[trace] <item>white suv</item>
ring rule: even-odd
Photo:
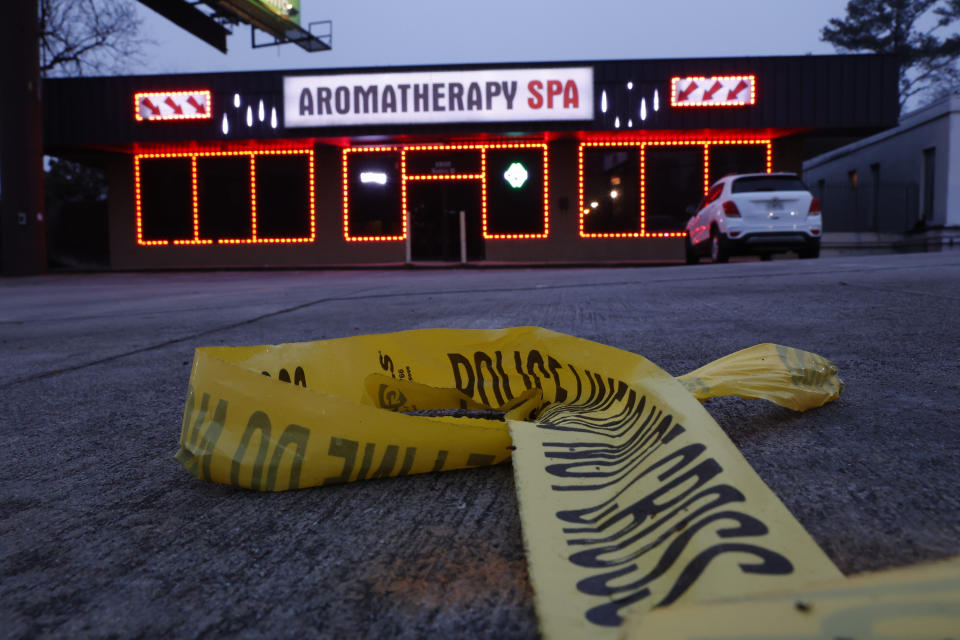
[[[767,260],[776,252],[797,251],[800,258],[815,258],[819,256],[822,221],[819,199],[813,196],[795,173],[756,173],[727,175],[711,186],[699,205],[686,225],[686,260],[688,264],[696,264],[702,256],[710,256],[714,262],[726,262],[731,255],[758,255]]]

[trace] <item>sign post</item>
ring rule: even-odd
[[[37,0],[9,3],[4,10],[4,19],[0,21],[0,59],[5,60],[0,70],[0,84],[3,88],[3,98],[0,102],[0,260],[3,275],[32,275],[46,273],[46,233],[45,229],[42,152],[42,110],[40,105]]]

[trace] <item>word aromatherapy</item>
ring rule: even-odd
[[[589,67],[512,69],[445,72],[421,72],[382,74],[358,74],[323,76],[285,76],[284,81],[284,112],[286,127],[316,127],[352,125],[530,121],[589,120],[593,118],[593,70]]]

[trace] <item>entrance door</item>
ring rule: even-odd
[[[438,180],[434,181],[409,181],[407,187],[408,209],[410,218],[411,256],[412,261],[443,261],[456,262],[460,260],[460,242],[459,211],[465,211],[467,255],[468,260],[482,260],[484,256],[484,247],[482,234],[481,187],[479,180]]]

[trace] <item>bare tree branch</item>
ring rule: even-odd
[[[132,0],[40,0],[40,31],[41,73],[45,76],[129,72],[131,65],[140,62],[142,48],[148,41],[139,36],[141,23]]]

